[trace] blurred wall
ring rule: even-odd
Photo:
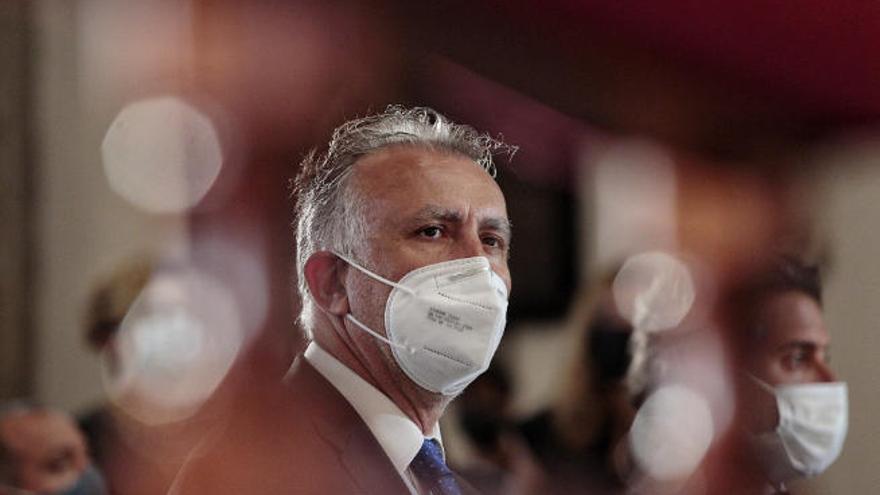
[[[94,89],[85,84],[81,66],[79,2],[33,2],[36,47],[34,98],[36,102],[35,130],[38,166],[35,179],[37,240],[35,290],[36,396],[39,400],[70,410],[78,410],[99,400],[102,394],[98,358],[87,350],[82,335],[85,304],[95,280],[125,258],[182,238],[185,227],[178,218],[146,215],[134,209],[109,189],[101,164],[100,147],[104,132],[117,111],[112,93],[95,94]]]
[[[849,432],[841,458],[816,483],[816,494],[877,493],[880,488],[880,471],[876,468],[880,462],[880,375],[878,368],[880,305],[880,263],[878,259],[880,203],[880,143],[845,144],[830,160],[829,167],[822,179],[822,194],[812,199],[831,243],[831,267],[826,279],[824,295],[827,320],[832,337],[832,366],[842,380],[849,383],[850,413]]]
[[[32,288],[31,279],[33,242],[32,207],[32,168],[29,135],[29,97],[31,59],[29,51],[28,6],[25,2],[3,2],[0,6],[0,60],[4,66],[0,73],[0,146],[0,236],[7,242],[0,243],[0,315],[0,397],[14,397],[28,394],[32,386],[33,362],[32,316]]]

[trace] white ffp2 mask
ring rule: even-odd
[[[409,272],[396,283],[366,269],[347,257],[336,253],[349,264],[374,279],[393,288],[385,305],[385,327],[388,338],[369,328],[349,313],[345,317],[356,326],[390,345],[397,364],[414,383],[429,391],[449,396],[456,395],[488,368],[505,329],[508,294],[505,282],[492,270],[487,257],[476,257],[453,260],[425,266]]]
[[[775,396],[779,417],[779,423],[775,431],[756,434],[752,439],[759,460],[771,482],[782,483],[798,478],[815,476],[829,467],[840,454],[848,428],[848,401],[847,386],[845,382],[813,383],[772,386],[753,376],[753,380],[764,389]]]

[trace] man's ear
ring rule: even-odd
[[[312,299],[324,312],[342,317],[349,312],[347,292],[342,280],[342,271],[346,263],[329,251],[319,251],[312,254],[307,261],[304,268],[304,273]]]

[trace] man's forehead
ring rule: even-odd
[[[500,188],[483,168],[470,158],[457,153],[451,153],[425,148],[395,146],[379,150],[358,160],[354,166],[352,174],[352,185],[361,195],[364,201],[378,203],[392,203],[394,213],[410,216],[422,214],[433,208],[464,213],[464,209],[486,210],[486,215],[506,217],[506,206]]]
[[[808,342],[820,347],[826,347],[830,342],[830,335],[827,329],[820,306],[813,298],[804,293],[796,291],[790,291],[777,294],[768,299],[762,307],[760,320],[761,330],[771,342],[772,347],[779,347],[796,342]]]
[[[76,425],[69,417],[63,414],[49,411],[30,411],[8,416],[0,422],[0,432],[6,440],[14,442],[24,442],[28,444],[43,438],[53,438],[78,439],[80,435]]]
[[[359,158],[353,166],[353,173],[362,182],[382,181],[389,176],[405,177],[410,176],[417,176],[434,171],[444,165],[455,164],[462,166],[457,167],[456,173],[469,175],[484,178],[494,183],[483,167],[471,158],[459,152],[450,149],[413,144],[399,144],[382,147]]]
[[[412,212],[404,221],[410,220],[418,222],[436,220],[452,223],[460,223],[464,221],[469,213],[476,215],[476,219],[481,227],[488,228],[500,231],[509,236],[511,231],[511,225],[509,220],[504,212],[495,211],[495,209],[484,209],[471,212],[463,209],[452,207],[446,207],[436,204],[428,204]]]

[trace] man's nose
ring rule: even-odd
[[[817,381],[822,382],[832,382],[837,381],[836,375],[827,362],[823,360],[821,360],[816,363],[817,377]]]
[[[455,258],[467,258],[481,256],[486,257],[489,261],[492,270],[504,280],[508,290],[511,291],[511,283],[509,273],[507,266],[507,260],[505,255],[494,252],[485,245],[480,234],[476,232],[475,233],[462,236],[456,244],[456,249]]]
[[[472,233],[468,233],[462,236],[456,246],[457,251],[456,256],[460,258],[466,258],[480,256],[486,256],[487,254],[479,233],[474,232]]]

